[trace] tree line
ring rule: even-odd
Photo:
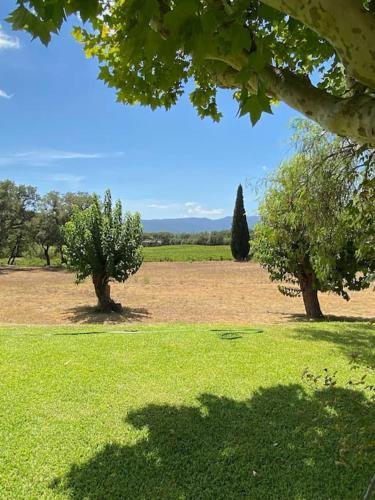
[[[223,230],[221,231],[207,231],[196,233],[183,233],[161,232],[145,232],[144,235],[145,246],[168,245],[181,245],[185,244],[213,246],[218,245],[230,245],[231,241],[231,230]]]

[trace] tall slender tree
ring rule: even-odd
[[[250,245],[249,241],[250,239],[246,213],[244,206],[243,191],[242,185],[240,184],[237,190],[237,194],[233,216],[231,236],[231,249],[233,257],[237,261],[244,261],[248,259],[250,249]]]

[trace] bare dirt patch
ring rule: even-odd
[[[123,304],[125,311],[121,314],[102,315],[95,312],[96,299],[90,280],[78,286],[74,282],[74,275],[62,270],[4,268],[0,270],[0,323],[29,324],[103,323],[108,322],[156,323],[165,322],[228,323],[237,324],[276,323],[304,319],[303,299],[283,297],[278,291],[276,284],[270,282],[267,274],[256,263],[243,263],[227,262],[163,263],[144,263],[139,272],[126,283],[111,285],[113,298]],[[342,319],[375,320],[375,293],[371,290],[352,293],[349,303],[332,294],[320,294],[321,306],[325,314]]]

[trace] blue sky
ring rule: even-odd
[[[62,192],[77,190],[102,193],[107,187],[112,190],[113,197],[121,199],[127,209],[140,211],[144,218],[184,217],[191,216],[217,218],[232,213],[237,185],[241,182],[245,188],[245,203],[249,214],[256,213],[257,202],[255,194],[250,186],[280,163],[288,152],[289,122],[297,113],[281,104],[275,108],[273,116],[265,115],[253,129],[248,119],[236,117],[237,107],[229,92],[220,92],[220,107],[225,116],[218,125],[209,119],[200,120],[185,95],[171,111],[158,110],[154,111],[138,106],[131,107],[116,103],[114,92],[97,79],[97,62],[85,58],[82,49],[70,35],[71,26],[65,26],[62,33],[46,48],[22,32],[14,33],[4,19],[15,5],[14,0],[2,0],[0,10],[0,178],[37,186],[41,194],[53,189]]]

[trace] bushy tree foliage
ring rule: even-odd
[[[234,259],[238,261],[244,261],[248,259],[250,248],[250,236],[248,226],[246,213],[244,205],[243,192],[242,185],[239,185],[237,192],[235,206],[233,216],[231,234],[231,249]]]
[[[359,217],[362,209],[371,210],[368,201],[363,196],[363,175],[372,176],[367,163],[364,171],[358,161],[358,150],[353,152],[352,145],[330,137],[316,127],[300,122],[297,130],[301,147],[298,153],[291,159],[283,164],[271,179],[263,202],[260,207],[261,223],[256,226],[254,240],[255,256],[268,271],[272,280],[288,282],[292,286],[280,286],[280,292],[294,297],[302,294],[307,316],[315,318],[322,317],[317,291],[336,293],[348,300],[348,290],[359,290],[369,286],[375,272],[375,253],[368,246],[368,241],[363,241],[363,234],[370,234],[374,224],[375,208],[372,202],[371,215]]]
[[[61,230],[63,222],[62,215],[62,197],[58,192],[52,191],[41,198],[38,207],[38,211],[35,216],[34,220],[35,236],[35,242],[42,246],[42,247],[47,266],[50,266],[50,248],[53,246],[61,250],[63,243],[63,236]]]
[[[38,198],[37,191],[34,187],[27,185],[16,185],[13,181],[5,180],[0,183],[0,252],[8,256],[8,264],[13,264],[15,259],[26,245],[29,243],[32,237],[32,221]]]
[[[71,220],[66,224],[64,232],[67,254],[68,265],[76,271],[77,283],[91,275],[98,301],[98,308],[104,312],[121,310],[121,305],[114,302],[110,295],[109,281],[124,282],[139,269],[143,259],[141,250],[142,230],[139,213],[133,215],[128,213],[123,217],[121,204],[118,200],[113,209],[110,191],[108,190],[105,195],[104,202],[100,202],[99,198],[95,197],[91,206],[85,210],[74,209]]]
[[[196,85],[189,98],[201,117],[210,116],[215,120],[221,119],[216,100],[217,88],[232,89],[239,104],[241,114],[249,114],[253,125],[264,112],[270,113],[273,100],[281,100],[333,132],[375,146],[375,64],[374,59],[375,33],[375,8],[372,0],[230,0],[17,0],[18,6],[9,17],[14,29],[24,29],[47,44],[52,33],[57,33],[67,16],[78,13],[83,20],[92,21],[89,30],[77,29],[74,34],[84,45],[87,56],[96,56],[100,63],[100,78],[116,90],[119,102],[169,108],[175,104],[186,88],[185,84],[191,78]],[[315,84],[317,72],[320,76],[319,82]]]

